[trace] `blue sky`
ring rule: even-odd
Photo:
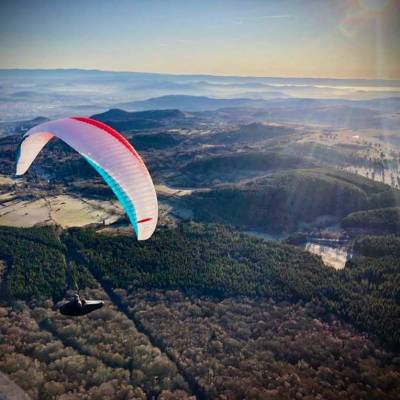
[[[400,35],[400,8],[398,0],[201,0],[114,0],[1,0],[0,5],[0,68],[85,68],[111,70],[265,76],[378,78],[400,79],[400,52],[398,43]]]

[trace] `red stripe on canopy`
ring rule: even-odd
[[[123,144],[134,156],[144,164],[143,161],[140,156],[133,147],[128,141],[127,139],[114,129],[108,125],[104,123],[90,118],[84,117],[73,117],[70,119],[72,119],[89,124],[103,130],[108,133],[110,134]]]
[[[136,222],[138,223],[142,223],[147,222],[153,219],[151,218],[144,218],[146,219],[142,219],[138,221]]]

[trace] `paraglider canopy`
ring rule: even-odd
[[[124,209],[136,233],[138,240],[147,240],[153,233],[157,224],[158,214],[158,209],[156,193],[151,177],[142,159],[130,143],[118,132],[104,123],[86,117],[75,117],[47,122],[30,129],[24,136],[17,159],[16,175],[21,175],[25,173],[41,150],[53,136],[60,138],[83,156],[103,178],[113,191]]]

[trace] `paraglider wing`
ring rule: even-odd
[[[138,240],[146,240],[151,236],[155,229],[158,217],[158,209],[156,193],[151,177],[142,159],[130,143],[120,134],[108,125],[89,118],[76,117],[47,122],[30,129],[25,135],[20,147],[18,156],[16,174],[21,175],[25,173],[41,150],[53,136],[60,138],[78,152],[96,169],[113,191],[123,207],[136,233]]]
[[[104,302],[102,301],[91,300],[87,300],[80,306],[78,308],[74,302],[68,302],[64,304],[60,307],[60,313],[67,316],[82,316],[92,312],[101,308],[104,306]]]

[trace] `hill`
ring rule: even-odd
[[[136,150],[140,151],[154,149],[164,149],[176,146],[181,142],[172,135],[167,133],[152,133],[150,134],[137,134],[133,136],[130,140],[134,146]]]
[[[400,258],[400,237],[394,235],[374,236],[368,235],[357,238],[353,246],[353,251],[355,255],[370,257],[375,258],[386,257],[393,257]]]
[[[29,120],[10,122],[0,122],[0,137],[18,134],[16,135],[21,135],[25,133],[30,129],[35,126],[45,122],[49,121],[49,119],[42,117],[36,117],[36,118]]]
[[[385,208],[354,212],[345,217],[342,222],[342,226],[347,229],[361,229],[365,231],[370,231],[379,233],[394,234],[400,234],[400,207],[392,207],[390,208]]]
[[[187,186],[191,187],[196,186],[202,187],[207,186],[215,182],[235,182],[247,178],[275,172],[281,170],[297,168],[305,168],[314,166],[313,162],[308,159],[284,154],[277,152],[268,152],[241,151],[234,153],[223,154],[217,155],[204,155],[184,165],[179,169],[179,173],[173,179],[175,185],[182,186]]]
[[[229,144],[240,143],[252,143],[269,139],[283,137],[296,133],[295,129],[289,127],[262,123],[250,123],[252,124],[243,125],[238,129],[231,131],[222,132],[213,136],[211,139],[211,143]]]
[[[107,124],[119,131],[140,130],[159,128],[164,126],[168,123],[175,122],[186,118],[185,114],[178,110],[155,110],[140,112],[130,112],[119,109],[112,109],[100,114],[96,114],[91,117],[92,118]]]
[[[125,108],[133,110],[176,109],[187,111],[201,111],[216,110],[220,108],[233,107],[257,107],[265,104],[265,100],[257,100],[245,98],[222,99],[203,96],[179,95],[167,95],[140,101],[136,101],[118,104],[119,106]]]
[[[328,101],[324,106],[302,107],[297,105],[291,107],[289,102],[285,108],[275,108],[272,104],[265,110],[260,111],[257,115],[266,119],[268,118],[274,121],[280,121],[293,122],[305,124],[318,124],[340,128],[360,129],[381,128],[384,126],[389,129],[396,129],[399,123],[399,118],[391,113],[380,110],[358,107],[354,107],[350,104],[330,105]]]
[[[378,192],[390,190],[387,186],[375,183],[367,179],[354,175],[323,169],[299,169],[279,172],[267,177],[260,178],[244,183],[219,186],[210,191],[194,193],[187,200],[188,205],[193,211],[196,219],[207,221],[215,221],[237,225],[244,227],[261,228],[271,232],[296,230],[300,223],[313,221],[318,217],[326,215],[341,218],[352,212],[368,208],[368,203],[371,196]]]

